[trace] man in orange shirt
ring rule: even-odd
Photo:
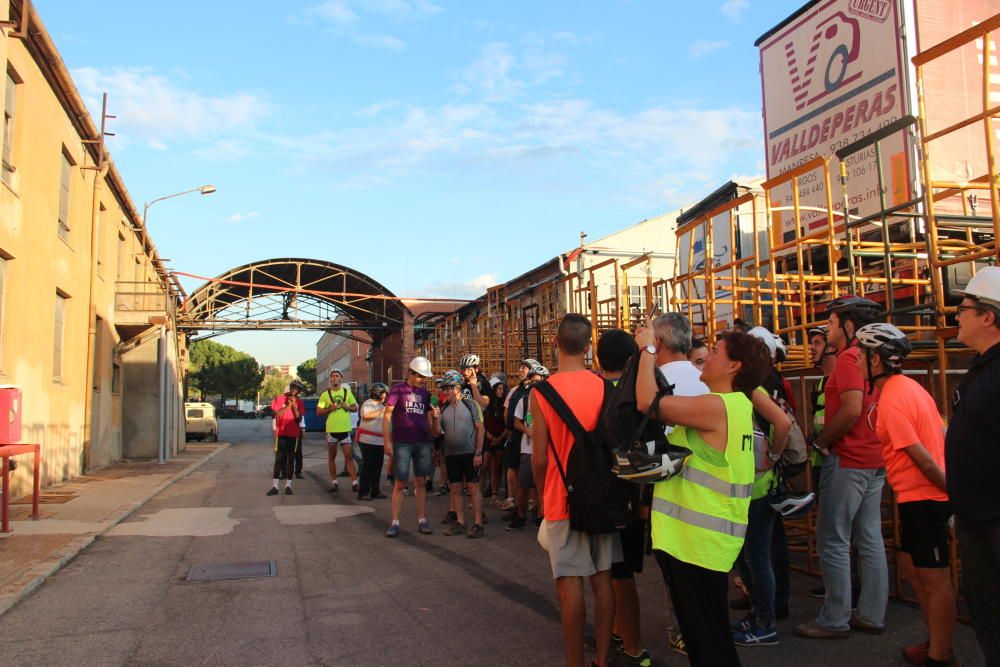
[[[531,391],[529,402],[530,412],[534,417],[532,429],[532,471],[537,486],[542,492],[544,517],[537,540],[548,551],[560,605],[567,666],[582,667],[584,663],[584,633],[585,611],[583,580],[588,578],[594,595],[594,621],[597,649],[594,661],[599,667],[604,667],[608,661],[615,607],[611,573],[612,563],[622,559],[618,533],[591,535],[570,528],[567,492],[554,458],[548,455],[553,450],[565,467],[575,440],[573,434],[538,391]],[[597,424],[604,394],[604,380],[586,368],[584,358],[590,346],[591,324],[587,318],[571,312],[560,323],[556,336],[558,371],[547,380],[563,400],[586,431],[593,430]]]
[[[885,323],[872,323],[859,328],[855,334],[863,353],[858,356],[857,364],[871,391],[878,387],[880,394],[873,416],[868,416],[882,445],[887,478],[896,495],[901,527],[899,566],[916,593],[928,627],[929,641],[925,644],[903,648],[903,657],[912,664],[936,667],[954,663],[951,646],[956,617],[956,601],[950,578],[947,522],[951,515],[946,486],[942,421],[933,398],[914,380],[902,374],[901,365],[912,349],[906,335],[895,326]]]

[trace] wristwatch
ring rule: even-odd
[[[647,352],[651,354],[655,355],[656,351],[655,345],[651,344],[647,344],[643,349]]]

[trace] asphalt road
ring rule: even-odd
[[[0,620],[0,665],[206,664],[211,665],[562,665],[563,659],[558,608],[546,556],[536,542],[534,528],[511,534],[503,530],[498,510],[490,509],[484,540],[442,536],[439,522],[447,510],[447,497],[429,497],[428,512],[436,533],[425,537],[416,532],[415,498],[405,499],[402,536],[392,541],[382,535],[389,516],[388,500],[360,503],[342,489],[338,496],[326,492],[325,444],[319,434],[309,434],[306,444],[306,479],[296,481],[294,496],[267,497],[272,459],[268,421],[222,421],[220,437],[234,445],[188,477],[174,484],[89,548]],[[899,647],[924,639],[919,609],[891,601],[886,634],[823,642],[793,637],[791,627],[814,617],[820,602],[805,595],[816,580],[795,574],[792,618],[780,623],[780,646],[740,649],[746,665],[900,665]],[[662,629],[663,585],[653,560],[639,579],[644,640],[658,665],[684,665],[687,660],[669,650]],[[195,565],[275,560],[276,577],[192,583],[185,579]],[[960,626],[955,645],[965,665],[982,664],[970,628]]]

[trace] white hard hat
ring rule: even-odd
[[[414,372],[425,377],[432,377],[431,364],[427,358],[422,356],[418,356],[413,358],[409,365],[409,369]]]
[[[774,335],[766,328],[762,326],[755,326],[747,332],[749,334],[761,340],[768,348],[772,360],[776,357],[777,345]]]
[[[976,299],[988,305],[1000,308],[1000,267],[991,266],[979,270],[968,283],[965,290],[955,290],[958,294]]]

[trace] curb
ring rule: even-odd
[[[186,477],[230,447],[231,443],[221,443],[217,449],[194,462],[173,476],[163,481],[147,494],[125,505],[122,511],[108,519],[105,525],[97,532],[76,537],[44,560],[26,571],[18,590],[12,594],[0,596],[0,617],[44,583],[46,579],[58,571],[98,538],[129,517],[155,496],[170,486]],[[11,587],[18,585],[14,583]]]

